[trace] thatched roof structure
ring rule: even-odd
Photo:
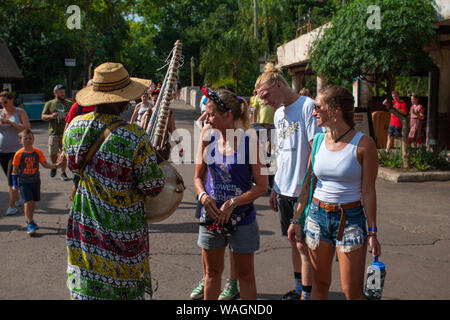
[[[4,40],[0,38],[0,82],[7,82],[15,80],[19,80],[23,79],[23,75],[16,63]]]

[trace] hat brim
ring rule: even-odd
[[[86,87],[80,90],[76,95],[76,100],[80,105],[85,106],[105,104],[112,103],[125,102],[133,100],[139,98],[148,88],[153,81],[146,79],[134,78],[130,77],[130,82],[127,86],[121,89],[106,92],[100,91],[95,91],[93,86]]]

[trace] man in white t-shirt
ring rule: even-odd
[[[273,106],[276,110],[274,116],[275,135],[274,140],[274,146],[277,151],[277,170],[275,176],[273,189],[270,198],[270,207],[279,213],[282,232],[283,236],[287,236],[287,231],[296,209],[298,197],[300,193],[303,180],[306,172],[314,135],[322,130],[318,128],[315,119],[312,115],[314,108],[314,100],[305,96],[300,96],[292,90],[277,69],[273,68],[266,77],[262,75],[255,85],[259,97],[263,100],[265,104]],[[292,262],[294,271],[295,289],[285,294],[282,299],[289,300],[308,300],[311,292],[312,282],[312,270],[306,246],[298,250],[296,245],[291,243]]]

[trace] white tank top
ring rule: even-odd
[[[139,125],[142,117],[144,113],[150,109],[151,109],[151,104],[148,104],[147,108],[143,103],[140,103],[139,106],[138,115],[135,121],[135,123]]]
[[[357,147],[360,140],[363,135],[361,132],[357,132],[352,139],[342,150],[332,152],[326,149],[325,139],[315,157],[314,172],[317,178],[317,185],[313,196],[323,202],[336,203],[345,203],[357,201],[361,199],[361,166],[357,159]]]

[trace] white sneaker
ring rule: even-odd
[[[15,201],[15,206],[18,207],[22,206],[24,203],[22,198],[20,199]]]
[[[16,214],[18,212],[17,208],[11,208],[9,207],[6,212],[6,214],[7,216]]]

